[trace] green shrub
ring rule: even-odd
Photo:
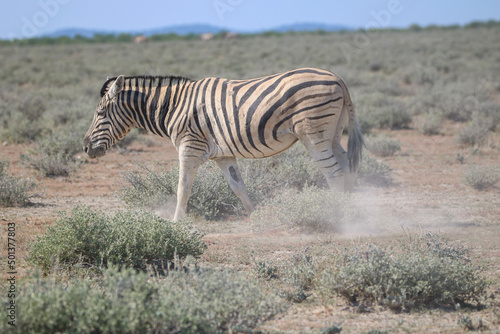
[[[423,122],[419,125],[419,131],[424,134],[427,135],[436,135],[440,133],[441,126],[443,119],[443,114],[440,112],[436,110],[432,110],[426,114],[424,120],[423,118]]]
[[[292,147],[279,155],[263,159],[241,159],[239,162],[243,176],[253,186],[257,188],[262,195],[266,198],[274,196],[276,192],[284,188],[292,188],[300,190],[305,186],[310,185],[314,185],[320,187],[326,186],[326,180],[313,160],[302,144],[298,143]]]
[[[279,272],[279,267],[276,265],[271,261],[260,261],[255,265],[254,270],[257,276],[257,277],[262,278],[266,280],[270,280],[278,278]]]
[[[44,128],[36,121],[32,121],[27,118],[21,113],[17,113],[9,117],[9,119],[4,121],[4,127],[0,132],[0,136],[1,140],[13,143],[22,143],[36,140],[42,135]]]
[[[161,285],[160,295],[171,297],[158,310],[170,318],[173,323],[170,327],[176,332],[198,332],[247,331],[255,326],[261,321],[269,319],[282,310],[283,306],[277,303],[275,295],[263,292],[258,282],[241,273],[211,269],[203,269],[196,273],[188,274],[181,272],[176,272],[168,276],[166,284]]]
[[[73,279],[64,283],[58,282],[52,277],[45,279],[35,274],[19,284],[20,293],[16,302],[23,306],[21,316],[17,318],[16,327],[9,328],[5,320],[0,325],[1,332],[24,333],[198,333],[212,333],[249,331],[259,323],[268,319],[283,310],[274,295],[264,293],[257,282],[240,273],[210,269],[201,269],[189,272],[179,271],[170,272],[167,277],[160,279],[151,279],[149,273],[136,272],[132,269],[109,268],[104,270],[102,278]]]
[[[387,186],[392,183],[391,174],[391,169],[388,165],[373,158],[370,155],[366,154],[363,156],[357,176],[360,183],[363,184],[370,184],[378,186]]]
[[[21,283],[20,288],[23,292],[16,301],[23,304],[23,314],[18,318],[14,333],[66,333],[141,332],[147,331],[151,325],[148,313],[155,304],[153,299],[159,288],[148,282],[148,275],[130,270],[125,270],[120,273],[115,269],[105,270],[102,281],[91,279],[74,279],[66,283],[62,283],[51,277],[44,279],[37,275]]]
[[[412,120],[410,113],[404,103],[398,101],[390,104],[386,107],[375,110],[372,116],[374,124],[376,128],[385,129],[385,128],[394,129],[403,129],[408,128]]]
[[[478,190],[484,190],[494,186],[500,179],[500,174],[497,168],[491,168],[485,167],[478,165],[473,165],[464,172],[463,178],[466,183],[467,184]]]
[[[285,285],[281,292],[285,299],[296,303],[300,303],[312,295],[308,292],[316,288],[316,282],[320,272],[316,259],[312,255],[308,254],[306,249],[306,251],[295,254],[280,267],[280,276]]]
[[[495,132],[499,130],[500,120],[500,104],[496,102],[492,101],[489,101],[482,103],[479,105],[479,109],[483,117],[489,120],[490,126],[490,130]]]
[[[255,265],[254,270],[257,277],[265,280],[278,282],[279,291],[281,296],[287,300],[296,303],[301,303],[313,294],[311,292],[316,286],[317,277],[320,276],[320,265],[316,258],[308,253],[308,247],[303,252],[299,252],[278,264],[274,264],[273,261],[260,261]]]
[[[0,105],[2,108],[2,112],[0,115],[0,137],[2,141],[6,141],[14,143],[22,143],[28,141],[33,141],[39,138],[44,129],[40,122],[46,108],[43,99],[34,92],[28,94],[24,93],[18,97],[8,96],[3,104],[0,98]]]
[[[202,216],[206,219],[219,219],[226,215],[237,214],[242,214],[244,210],[240,201],[232,191],[227,181],[222,173],[214,163],[207,163],[199,168],[192,190],[192,194],[188,202],[188,212],[192,214]],[[140,166],[146,172],[142,175],[136,171],[127,172],[123,174],[125,180],[127,185],[121,189],[120,194],[121,198],[128,204],[135,207],[150,208],[159,209],[170,203],[175,203],[178,183],[178,176],[179,170],[177,166],[169,170],[163,170],[157,171],[145,166]],[[248,187],[251,198],[256,199],[256,195],[253,191],[252,187]]]
[[[111,217],[99,212],[94,211],[87,207],[76,207],[72,212],[72,216],[67,216],[63,214],[53,226],[49,227],[44,235],[38,236],[32,245],[28,259],[32,263],[39,266],[46,272],[56,263],[63,266],[72,266],[79,263],[95,266],[106,266],[112,264],[123,266],[131,266],[138,269],[143,269],[149,264],[162,266],[173,260],[175,254],[181,258],[191,255],[196,256],[201,255],[206,247],[205,243],[201,240],[202,235],[194,230],[190,223],[185,221],[175,222],[166,221],[152,214],[144,212],[119,212]]]
[[[427,66],[425,66],[419,63],[414,64],[410,65],[404,69],[403,74],[403,80],[407,85],[414,84],[424,86],[428,85],[432,87],[434,83],[438,81],[440,77],[440,73],[434,68]]]
[[[10,176],[7,171],[9,164],[7,161],[0,160],[0,206],[25,206],[29,204],[31,195],[28,193],[37,187],[37,183],[29,179],[23,179],[18,177]]]
[[[473,305],[480,307],[485,298],[487,284],[480,274],[480,269],[471,264],[467,251],[462,248],[455,247],[446,241],[442,241],[431,233],[415,238],[410,237],[397,249],[381,248],[372,244],[346,252],[340,264],[335,270],[326,270],[321,279],[321,290],[327,294],[335,293],[345,298],[350,302],[364,304],[376,303],[398,311],[421,307],[435,307],[439,306],[454,307],[458,304],[462,306]]]
[[[63,133],[57,133],[45,137],[38,141],[38,146],[34,149],[28,149],[25,153],[21,155],[21,160],[28,166],[40,172],[41,175],[50,177],[59,176],[68,176],[71,172],[75,170],[79,163],[72,156],[81,149],[81,138],[75,133],[71,134]]]
[[[370,94],[366,94],[356,105],[356,109],[361,120],[362,124],[362,130],[365,132],[371,128],[386,129],[399,129],[408,127],[412,120],[411,115],[405,103],[396,97],[389,97],[385,94],[378,92]],[[363,123],[367,123],[364,126]]]
[[[385,157],[394,155],[397,151],[401,150],[400,144],[399,140],[395,140],[388,137],[384,135],[385,136],[373,137],[368,137],[367,142],[367,146],[369,151],[375,155],[381,157]]]
[[[269,227],[279,225],[285,225],[292,229],[297,229],[310,232],[323,231],[333,231],[338,229],[341,224],[348,222],[353,219],[354,213],[353,205],[349,194],[332,191],[310,186],[312,187],[306,187],[301,191],[290,189],[286,189],[270,200],[265,205],[258,207],[251,217],[252,223],[257,227]]]
[[[434,86],[425,86],[414,96],[410,105],[411,109],[414,114],[420,114],[424,112],[428,112],[440,114],[445,118],[457,122],[465,122],[471,119],[472,111],[472,107],[468,105],[468,98],[472,97],[470,93],[478,91],[477,86],[477,81],[467,79],[461,80],[449,80],[451,81],[439,80]]]
[[[475,112],[477,113],[473,113],[472,118],[458,133],[459,140],[460,144],[474,146],[481,146],[484,142],[490,130],[494,125],[491,119],[484,117],[479,113]]]

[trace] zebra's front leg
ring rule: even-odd
[[[244,207],[248,214],[252,214],[250,213],[253,212],[254,208],[248,195],[247,189],[240,172],[235,158],[223,158],[215,160],[218,166],[223,172],[225,176],[229,183],[232,190],[237,196],[241,201]]]
[[[174,217],[174,221],[181,219],[186,215],[187,205],[191,192],[192,186],[196,176],[197,171],[200,165],[207,161],[201,157],[194,156],[187,154],[181,149],[179,152],[179,179],[177,193],[177,203]]]

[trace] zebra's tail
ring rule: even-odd
[[[349,163],[350,172],[356,173],[358,170],[360,162],[362,158],[362,150],[365,145],[358,120],[355,114],[354,108],[348,91],[346,86],[344,84],[344,96],[345,100],[344,104],[344,108],[347,108],[348,114],[348,131],[349,135],[348,138],[347,151],[347,155]]]

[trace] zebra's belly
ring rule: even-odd
[[[297,142],[298,138],[294,135],[290,133],[279,135],[276,140],[272,140],[267,146],[257,145],[256,144],[257,148],[251,147],[248,145],[241,145],[236,150],[235,148],[231,149],[229,147],[225,147],[225,145],[217,145],[217,152],[214,156],[213,153],[211,157],[213,159],[225,157],[248,158],[263,158],[272,156],[276,155],[285,151]]]

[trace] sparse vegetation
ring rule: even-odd
[[[367,142],[368,150],[375,155],[381,157],[393,156],[396,152],[401,150],[400,143],[398,140],[391,139],[390,137],[384,136],[379,136],[377,137],[368,137]]]
[[[0,323],[0,329],[14,333],[53,333],[57,332],[90,333],[212,333],[249,331],[261,322],[273,317],[284,309],[273,294],[266,294],[256,281],[240,273],[231,271],[206,268],[185,272],[181,270],[171,272],[164,278],[150,277],[150,273],[137,272],[132,269],[118,269],[113,267],[103,270],[102,277],[89,277],[85,279],[72,279],[63,284],[59,283],[55,277],[43,278],[39,275],[35,275],[23,282],[19,287],[22,292],[17,301],[23,308],[23,315],[16,323],[15,327],[9,329],[6,321]]]
[[[397,311],[425,307],[429,308],[441,306],[454,308],[458,306],[470,306],[481,307],[486,299],[486,290],[487,284],[480,274],[481,270],[470,262],[467,251],[462,248],[451,245],[448,241],[443,240],[432,234],[428,233],[417,238],[410,237],[396,249],[382,248],[372,244],[362,246],[345,253],[338,270],[326,270],[321,279],[321,290],[326,294],[338,294],[352,303],[368,304],[376,303]]]
[[[0,160],[0,206],[25,206],[29,204],[31,195],[30,196],[29,192],[35,189],[37,185],[36,182],[27,178],[22,178],[9,175],[7,169],[9,165],[8,161]]]
[[[463,176],[464,181],[470,186],[478,190],[484,190],[494,186],[500,179],[500,172],[497,168],[493,168],[485,167],[478,165],[473,165],[466,170]]]
[[[302,252],[296,253],[286,262],[280,267],[280,275],[284,285],[284,287],[281,292],[285,299],[296,303],[301,303],[313,294],[310,292],[315,289],[317,284],[317,278],[321,271],[317,260],[315,257],[308,253],[307,249]]]
[[[227,215],[242,214],[244,210],[239,199],[235,196],[223,174],[213,162],[202,166],[199,168],[193,187],[191,196],[188,203],[188,212],[194,215],[198,215],[213,220],[219,219]],[[170,203],[175,203],[178,181],[178,166],[174,167],[170,170],[158,170],[145,166],[141,166],[144,172],[133,171],[125,172],[123,175],[125,182],[125,187],[120,191],[120,195],[126,203],[132,206],[138,206],[143,208],[154,209],[164,208]],[[253,199],[257,199],[258,192],[254,191],[254,187],[249,187],[250,194]]]
[[[366,94],[363,99],[356,104],[356,109],[361,120],[362,129],[366,131],[372,128],[385,129],[399,129],[408,128],[412,120],[411,115],[405,102],[396,97],[390,97],[384,92],[378,92],[370,94]]]
[[[435,135],[440,134],[441,125],[443,121],[443,114],[437,110],[430,110],[425,116],[425,117],[419,127],[419,131],[424,134],[427,135]]]
[[[118,212],[112,217],[86,207],[76,207],[70,216],[63,214],[53,226],[49,227],[44,235],[38,236],[32,245],[28,261],[40,267],[45,272],[50,271],[51,267],[56,264],[64,268],[70,268],[77,263],[86,266],[102,266],[115,265],[140,269],[145,269],[146,265],[167,266],[169,261],[173,260],[175,255],[181,258],[191,255],[198,256],[202,254],[206,247],[205,243],[201,240],[202,234],[193,229],[192,225],[188,221],[170,222],[162,219],[152,214],[144,212]]]
[[[379,161],[367,154],[364,154],[358,173],[358,181],[362,184],[369,184],[379,186],[387,186],[392,183],[391,172],[391,168],[383,162]]]
[[[289,258],[278,264],[271,262],[261,261],[256,264],[254,268],[255,274],[261,279],[269,281],[279,281],[280,295],[287,301],[295,303],[301,303],[311,296],[317,284],[317,279],[321,271],[317,258],[308,253],[307,247],[303,252],[298,252],[294,254]]]
[[[491,119],[485,117],[481,117],[478,113],[474,113],[471,120],[466,124],[464,128],[460,130],[458,134],[459,138],[459,142],[464,145],[475,146],[481,146],[484,142],[491,128],[493,128],[494,124]]]
[[[256,210],[252,215],[252,221],[255,227],[271,227],[284,225],[291,229],[296,229],[309,232],[321,232],[338,230],[341,224],[349,222],[354,216],[354,209],[349,194],[340,193],[335,191],[319,189],[315,187],[307,187],[300,191],[290,189],[284,190],[278,195]]]
[[[22,161],[28,166],[40,172],[42,176],[50,177],[63,176],[68,176],[76,169],[79,164],[77,160],[73,158],[73,155],[80,150],[81,140],[75,133],[71,134],[67,133],[59,133],[57,134],[53,134],[38,141],[38,146],[33,149],[29,149],[23,154],[21,156]]]

